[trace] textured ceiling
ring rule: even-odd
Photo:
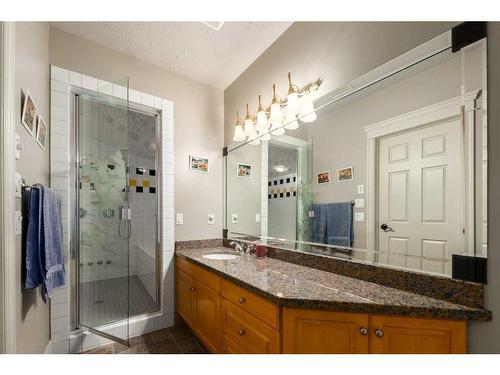
[[[290,26],[292,22],[225,22],[218,32],[200,22],[51,22],[51,26],[95,42],[117,51],[149,63],[161,66],[172,72],[215,87],[224,89],[231,83],[255,60]]]

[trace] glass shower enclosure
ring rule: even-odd
[[[150,313],[159,309],[158,252],[158,204],[156,191],[157,165],[157,141],[159,129],[159,116],[151,109],[132,106],[128,99],[128,78],[109,87],[100,87],[99,91],[79,90],[73,96],[75,155],[75,167],[73,245],[73,274],[72,287],[74,302],[72,311],[74,328],[79,328],[124,344],[129,344],[129,319],[133,316]],[[148,226],[140,225],[143,216],[148,218]],[[145,178],[138,180],[136,176],[141,170]]]

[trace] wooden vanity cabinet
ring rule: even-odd
[[[368,353],[383,354],[445,354],[466,353],[466,321],[407,317],[402,316],[353,313],[280,307],[276,304],[201,267],[177,257],[176,288],[176,309],[207,349],[214,353],[226,353],[243,354],[247,353],[348,354],[364,354]]]

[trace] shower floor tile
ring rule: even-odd
[[[205,354],[207,352],[199,342],[185,322],[176,314],[174,326],[156,331],[140,336],[134,337],[130,339],[130,347],[117,343],[111,344],[84,352],[81,354]]]
[[[149,294],[137,276],[130,276],[128,289],[127,277],[80,283],[80,319],[83,325],[93,327],[127,318],[130,309],[130,316],[134,316],[146,313],[151,312],[157,309],[157,304]]]

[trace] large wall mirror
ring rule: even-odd
[[[304,121],[298,118],[298,128],[284,124],[285,134],[265,136],[230,145],[226,156],[225,225],[229,238],[258,239],[266,243],[296,251],[310,252],[439,275],[451,276],[451,260],[453,254],[487,257],[487,185],[486,38],[452,53],[448,35],[443,35],[378,68],[340,88],[316,98],[314,102],[315,111]]]

